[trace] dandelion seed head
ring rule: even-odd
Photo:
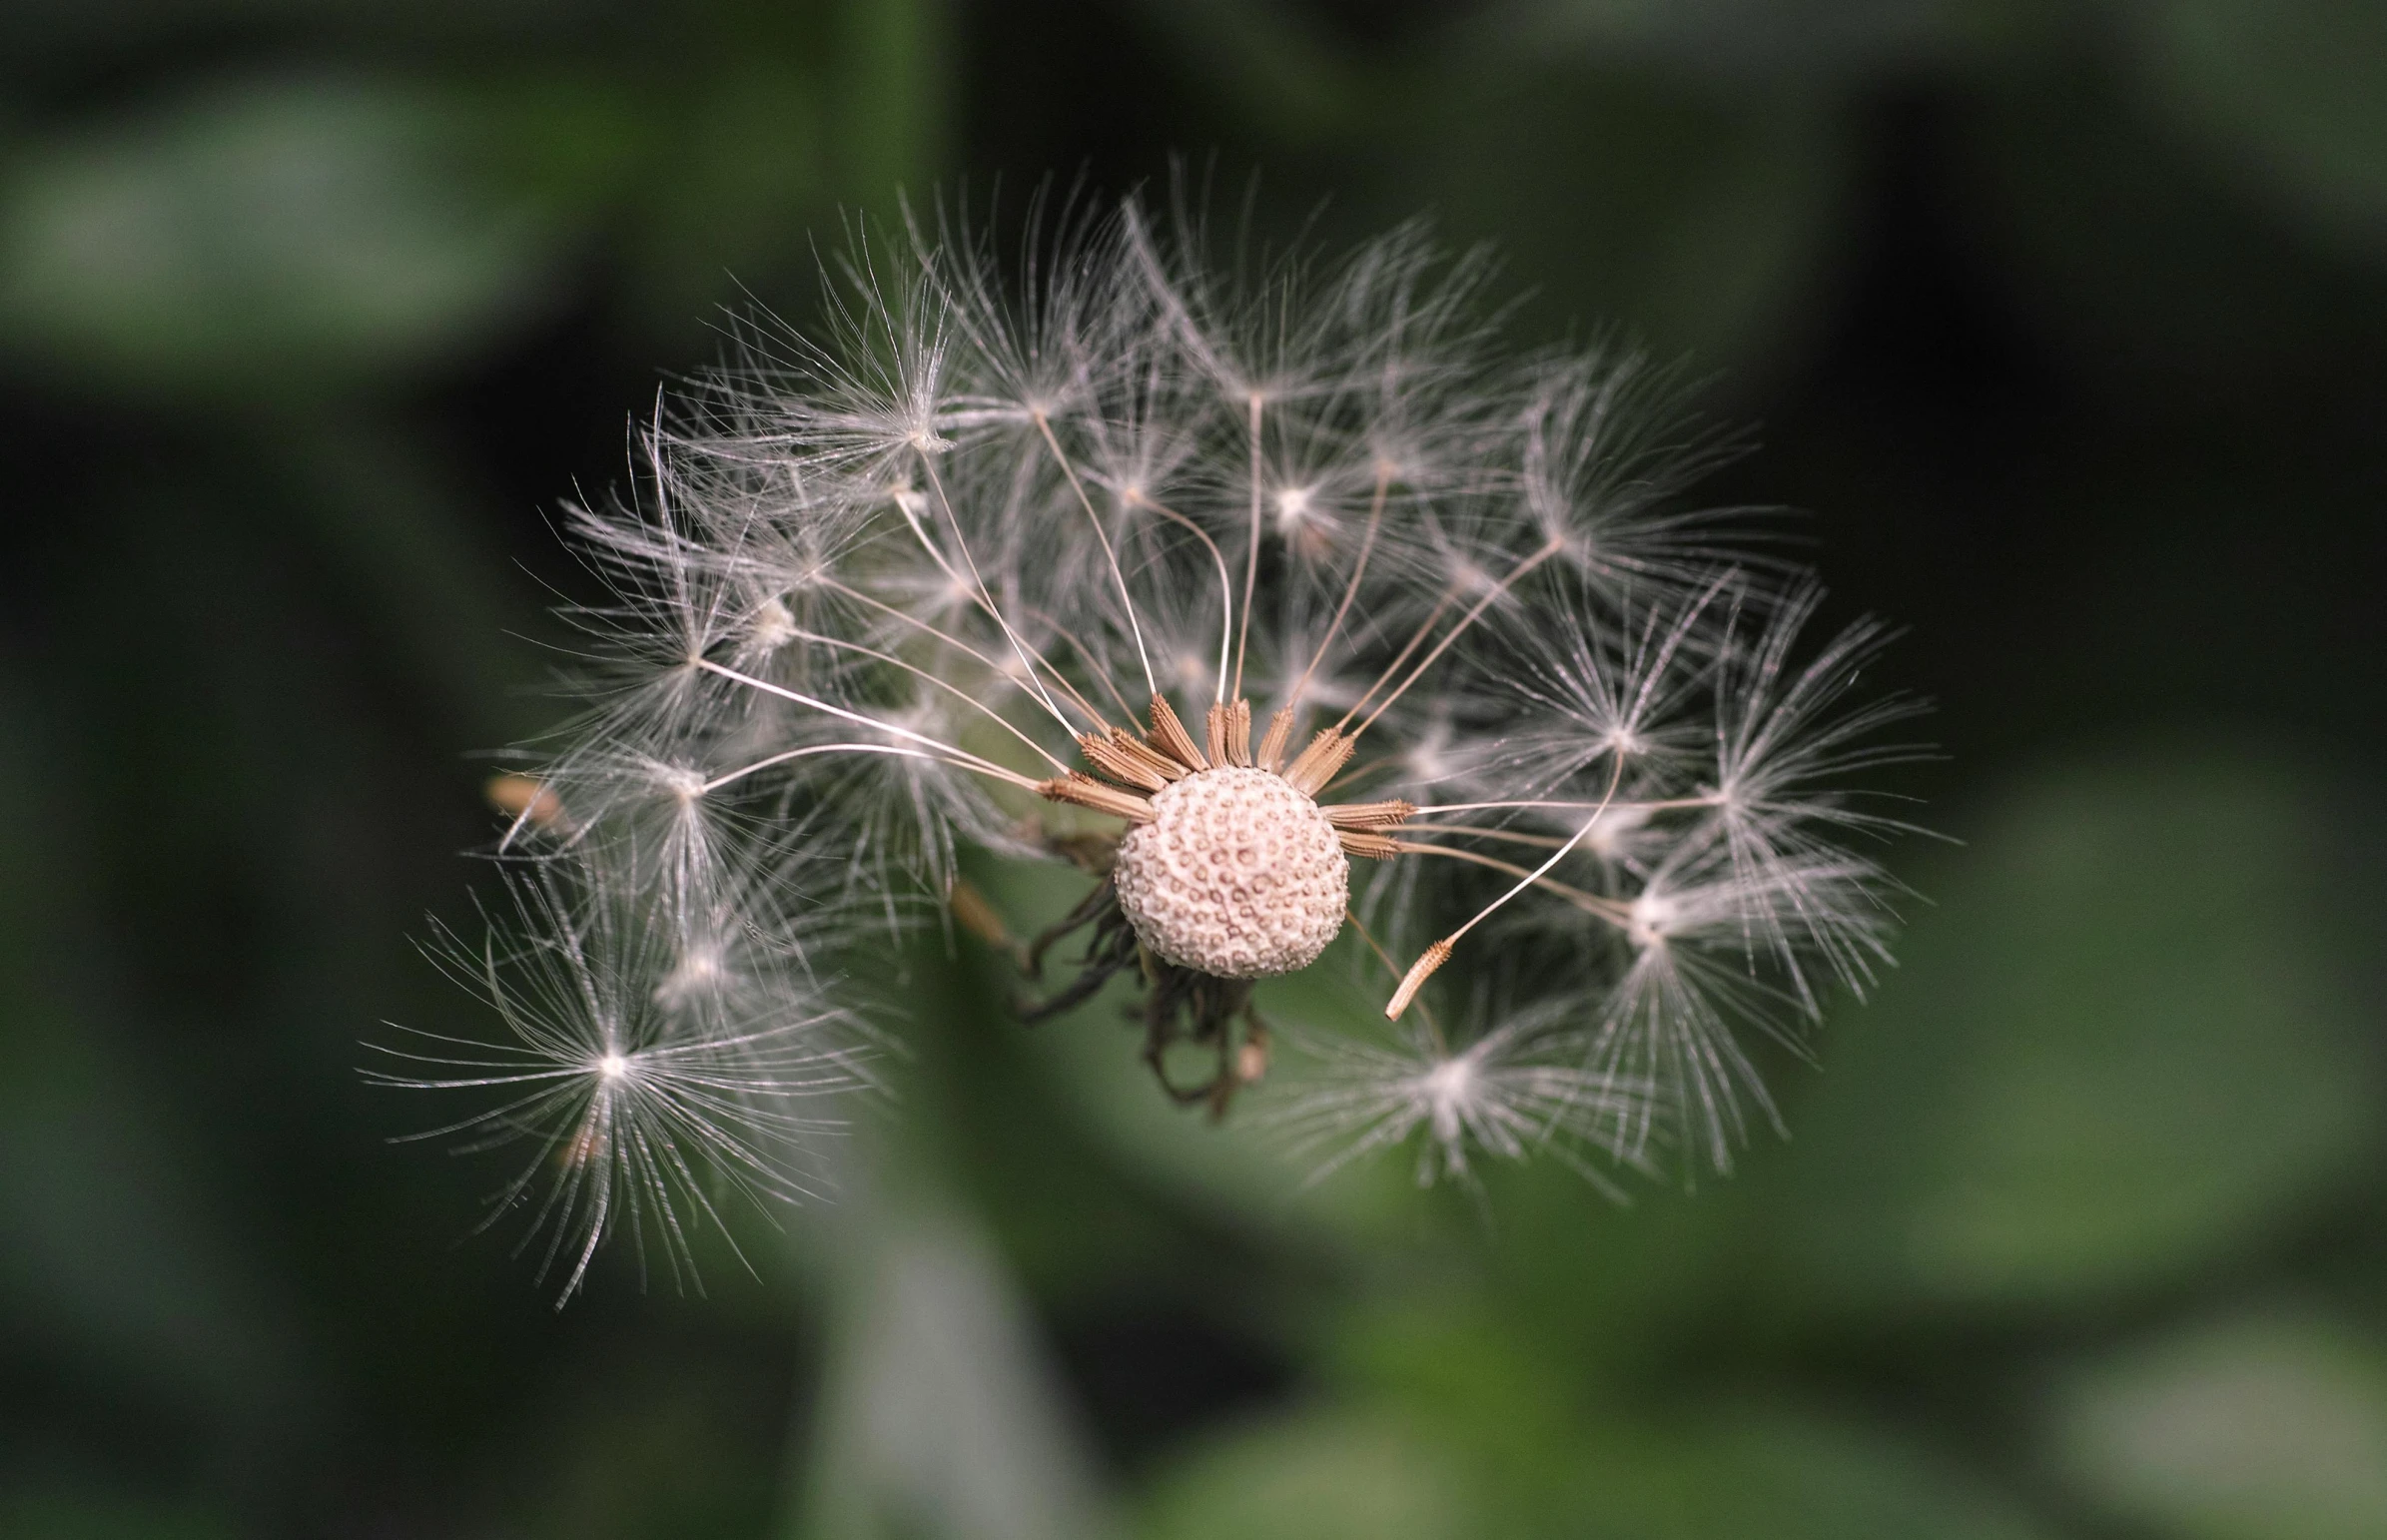
[[[1144,943],[1170,962],[1223,979],[1248,979],[1295,972],[1313,963],[1342,927],[1348,900],[1348,865],[1334,829],[1313,801],[1269,771],[1228,766],[1206,770],[1174,783],[1152,797],[1153,818],[1122,840],[1113,874],[1122,907]]]
[[[514,961],[549,979],[536,1007],[474,976],[557,1098],[478,1129],[538,1128],[577,1172],[688,1207],[702,1152],[760,1191],[785,1192],[775,1141],[803,1133],[774,1024],[836,1018],[790,916],[818,913],[845,946],[964,908],[954,884],[967,854],[1067,861],[1086,876],[1084,973],[1037,1011],[1134,992],[1148,1059],[1171,1096],[1218,1115],[1257,1081],[1324,1164],[1412,1141],[1426,1180],[1547,1152],[1596,1172],[1672,1158],[1720,1169],[1774,1108],[1745,1045],[1769,1037],[1799,1048],[1836,990],[1861,991],[1887,957],[1896,888],[1862,841],[1904,830],[1862,799],[1869,773],[1909,752],[1881,736],[1913,708],[1861,686],[1888,633],[1872,622],[1818,637],[1821,588],[1685,493],[1738,447],[1685,406],[1682,376],[1606,339],[1561,352],[1514,348],[1484,298],[1488,258],[1444,255],[1412,224],[1332,261],[1298,252],[1213,253],[1198,217],[1158,218],[1134,200],[1044,207],[1015,266],[955,207],[856,237],[812,330],[739,322],[737,354],[636,429],[631,491],[568,519],[612,596],[571,615],[586,636],[585,707],[513,802],[504,851],[608,897],[527,903]],[[1339,1040],[1277,1017],[1265,979],[1318,966],[1356,913],[1350,960],[1386,1035]],[[624,1214],[572,1189],[560,1228],[587,1245]],[[964,925],[1022,957],[1067,957],[1058,934],[1025,942],[982,913]],[[1309,1078],[1270,1069],[1272,1037],[1311,1043]],[[1170,1079],[1194,1061],[1214,1067],[1198,1086]],[[805,1048],[846,1053],[846,1028]]]

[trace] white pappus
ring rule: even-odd
[[[1803,1043],[1831,988],[1862,988],[1886,957],[1892,885],[1864,843],[1907,827],[1860,805],[1863,776],[1912,751],[1881,736],[1915,707],[1860,688],[1886,633],[1874,624],[1810,642],[1820,589],[1685,490],[1737,446],[1684,411],[1681,381],[1619,346],[1508,355],[1481,298],[1489,267],[1401,228],[1335,263],[1241,251],[1215,262],[1200,220],[1128,201],[1039,212],[1016,268],[950,213],[856,242],[828,278],[825,324],[811,337],[766,320],[742,324],[735,354],[639,429],[633,494],[570,521],[618,599],[582,619],[594,638],[587,710],[539,765],[506,849],[621,895],[637,923],[589,928],[574,905],[543,897],[522,909],[550,974],[612,978],[624,948],[670,979],[706,934],[778,935],[794,912],[904,924],[938,904],[1033,967],[1081,933],[1080,974],[1020,1015],[1052,1015],[1122,978],[1140,987],[1144,1053],[1168,1095],[1221,1117],[1271,1061],[1255,980],[1330,962],[1370,991],[1392,1036],[1353,1041],[1298,1023],[1316,1068],[1279,1076],[1259,1128],[1291,1129],[1326,1161],[1414,1139],[1423,1178],[1466,1172],[1470,1156],[1560,1152],[1583,1168],[1728,1167],[1752,1118],[1775,1119],[1750,1042]],[[709,1096],[656,1100],[623,1167],[651,1212],[686,1187],[676,1160],[701,1152],[766,1190],[758,1124],[712,1124]],[[1047,934],[1021,942],[956,867],[964,849],[1075,861],[1088,875],[1087,902]],[[810,973],[784,966],[732,1022],[656,1009],[694,1064],[826,1011]],[[605,1087],[505,1114],[580,1128]],[[785,1089],[810,1096],[848,1072],[833,1054]],[[773,1099],[759,1078],[733,1092],[741,1111]]]

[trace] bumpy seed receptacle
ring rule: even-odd
[[[1341,929],[1348,905],[1348,865],[1334,828],[1313,800],[1271,770],[1222,766],[1191,775],[1152,795],[1153,819],[1130,830],[1119,847],[1114,874],[1120,904],[1145,945],[1172,964],[1222,978],[1247,979],[1295,972],[1313,962]]]

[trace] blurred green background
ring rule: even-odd
[[[2387,6],[2304,0],[737,0],[658,7],[590,0],[15,0],[0,51],[0,1534],[71,1537],[1624,1537],[2290,1540],[2387,1536]],[[717,348],[721,304],[807,315],[814,245],[894,191],[1164,181],[1183,152],[1265,229],[1339,240],[1426,211],[1452,241],[1497,241],[1528,341],[1613,321],[1712,375],[1711,409],[1764,431],[1715,496],[1796,504],[1839,608],[1909,621],[1895,681],[1936,695],[1946,758],[1907,785],[1962,846],[1903,848],[1898,870],[1928,898],[1878,999],[1836,1012],[1821,1068],[1784,1088],[1795,1136],[1730,1179],[1612,1209],[1557,1165],[1490,1172],[1481,1198],[1411,1191],[1400,1158],[1304,1189],[1297,1165],[1165,1109],[1099,1014],[1028,1033],[987,1008],[996,963],[928,945],[910,963],[919,1054],[843,1155],[846,1198],[750,1236],[760,1278],[711,1253],[702,1297],[647,1287],[621,1246],[560,1316],[501,1234],[466,1234],[499,1168],[385,1142],[430,1119],[353,1073],[378,1023],[483,1027],[410,948],[426,910],[468,915],[489,749],[551,722],[545,604],[589,589],[546,524],[558,497],[618,479],[625,420]]]

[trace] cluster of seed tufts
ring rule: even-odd
[[[1348,866],[1335,829],[1311,798],[1270,770],[1232,766],[1205,770],[1177,781],[1151,796],[1153,819],[1130,830],[1120,845],[1113,874],[1120,903],[1144,945],[1171,963],[1221,978],[1244,979],[1294,972],[1312,963],[1340,930],[1348,904]]]

